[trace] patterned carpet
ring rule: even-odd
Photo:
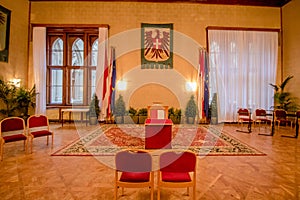
[[[172,127],[172,140],[171,144],[173,149],[190,149],[198,155],[219,156],[221,155],[226,156],[235,156],[239,155],[246,156],[260,156],[265,154],[238,140],[222,130],[222,127],[208,126],[198,125],[200,126],[174,125]],[[119,125],[103,125],[93,132],[89,133],[57,151],[52,154],[54,156],[90,156],[113,155],[122,149],[129,148],[139,148],[144,149],[145,145],[145,129],[144,125]]]

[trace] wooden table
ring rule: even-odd
[[[88,122],[88,117],[89,109],[87,108],[64,108],[66,109],[61,109],[61,120],[62,126],[63,128],[64,118],[64,114],[65,112],[69,112],[69,121],[71,121],[71,114],[74,113],[80,113],[81,115],[81,121],[83,121],[83,115],[85,112],[86,118],[86,127]]]

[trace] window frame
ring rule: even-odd
[[[47,27],[47,31],[46,36],[47,40],[46,53],[47,60],[46,81],[46,87],[47,89],[46,94],[47,102],[47,106],[73,106],[71,105],[87,106],[91,99],[92,94],[91,90],[92,82],[91,76],[93,70],[96,70],[96,66],[91,66],[91,57],[92,45],[96,39],[97,40],[99,36],[99,32],[98,27],[79,28],[69,27]],[[76,104],[71,104],[71,86],[70,82],[71,78],[71,73],[72,69],[83,69],[83,99],[82,103]],[[51,71],[56,69],[61,69],[63,74],[62,77],[62,102],[60,103],[51,102],[51,92],[52,82]],[[83,66],[72,66],[72,45],[76,38],[82,39],[84,43],[84,58]],[[63,66],[51,65],[52,46],[54,42],[59,36],[63,41]],[[72,39],[74,39],[72,43]]]

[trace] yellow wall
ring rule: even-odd
[[[109,37],[118,37],[125,34],[129,31],[141,28],[141,23],[173,23],[175,32],[185,35],[189,42],[193,41],[202,47],[206,47],[206,26],[265,28],[280,28],[280,8],[263,7],[241,6],[212,5],[188,3],[153,3],[131,2],[82,2],[78,1],[70,2],[31,2],[31,23],[36,24],[108,24],[110,28],[109,33]],[[143,105],[135,102],[142,102],[146,106],[150,104],[154,101],[161,101],[161,99],[172,98],[169,102],[175,102],[173,106],[178,106],[178,101],[182,109],[192,93],[187,92],[183,92],[183,97],[178,97],[174,91],[171,91],[174,95],[168,95],[170,91],[166,91],[169,86],[159,85],[158,91],[165,91],[165,96],[160,96],[160,100],[154,99],[152,94],[148,99],[143,95],[137,95],[146,93],[150,86],[145,83],[130,93],[126,92],[120,92],[124,97],[127,106],[140,107]],[[183,77],[178,81],[175,77],[170,84],[185,83],[181,80],[192,81],[196,81],[197,73],[197,55],[194,56],[190,62],[189,58],[189,50],[184,41],[177,47],[182,49],[187,48],[187,56],[177,55],[174,56],[174,71],[178,73]],[[138,68],[140,64],[140,50],[133,50],[121,55],[117,43],[112,43],[116,47],[117,59],[117,79],[120,79]],[[131,39],[126,40],[126,36],[124,41],[131,45]],[[136,37],[141,37],[137,33]]]
[[[7,81],[13,78],[21,79],[21,85],[27,87],[27,83],[28,77],[27,78],[28,60],[28,20],[29,4],[27,0],[1,0],[0,5],[10,10],[11,10],[11,20],[9,42],[9,54],[8,63],[4,62],[0,62],[0,77]]]
[[[289,75],[293,75],[294,77],[287,86],[286,89],[292,93],[292,94],[300,99],[299,84],[300,86],[300,28],[299,22],[300,16],[300,0],[292,0],[291,2],[284,6],[282,10],[283,24],[283,79]]]

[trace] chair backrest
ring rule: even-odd
[[[297,111],[296,113],[296,117],[300,118],[300,111]]]
[[[275,115],[276,119],[286,119],[287,114],[285,110],[277,109],[279,110],[275,110]]]
[[[17,117],[11,117],[3,119],[0,123],[0,136],[10,135],[17,134],[23,134],[25,129],[25,122],[23,118]]]
[[[239,116],[249,116],[249,110],[246,108],[242,108],[238,109],[237,113],[238,113]]]
[[[124,172],[151,172],[152,170],[152,158],[150,154],[148,152],[140,150],[123,150],[125,151],[118,152],[115,159],[116,165],[116,170]]]
[[[266,110],[262,109],[257,109],[255,110],[255,114],[258,118],[258,116],[261,117],[265,117],[266,115]]]
[[[196,170],[196,161],[197,159],[195,154],[189,151],[169,151],[161,154],[159,160],[160,171],[175,172],[192,172]]]
[[[27,121],[28,128],[40,128],[45,127],[43,128],[48,128],[49,124],[47,116],[43,115],[33,115],[29,117]]]

